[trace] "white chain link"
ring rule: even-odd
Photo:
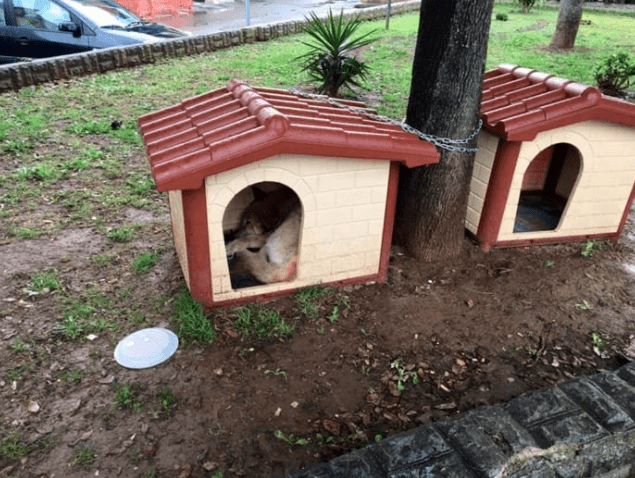
[[[464,146],[473,141],[478,135],[482,127],[482,121],[480,118],[476,129],[465,139],[456,139],[440,137],[424,133],[412,127],[403,121],[396,120],[389,117],[369,113],[366,109],[354,107],[340,103],[334,98],[324,95],[313,94],[290,88],[288,91],[299,96],[328,103],[332,105],[355,113],[362,114],[373,120],[389,123],[401,127],[405,132],[417,135],[420,138],[448,151],[462,153],[475,153],[479,149],[476,147],[472,148]]]

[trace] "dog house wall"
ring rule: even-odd
[[[465,228],[479,239],[484,250],[494,246],[518,246],[541,242],[563,242],[595,237],[617,240],[622,230],[633,199],[635,180],[635,105],[605,97],[594,88],[511,65],[504,65],[486,74],[483,109],[485,128],[478,137],[479,149],[475,161]],[[579,167],[564,168],[558,185],[564,192],[571,188],[566,206],[556,228],[548,231],[513,232],[521,191],[539,189],[544,180],[549,149],[556,144],[565,144],[579,155]],[[574,154],[564,160],[578,164]]]
[[[281,155],[224,172],[206,179],[206,190],[211,258],[213,301],[218,302],[227,301],[322,283],[336,282],[379,274],[390,164],[388,161],[370,161],[334,158],[308,157],[289,155]],[[289,282],[282,282],[235,290],[231,288],[223,234],[223,219],[228,203],[244,188],[263,181],[272,181],[290,187],[299,197],[304,210],[299,246],[299,256],[296,280]]]

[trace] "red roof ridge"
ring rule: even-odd
[[[574,123],[594,119],[600,119],[635,127],[635,105],[620,100],[610,99],[603,95],[598,88],[535,70],[511,64],[502,64],[498,68],[487,71],[484,77],[481,110],[485,128],[509,140],[533,140],[539,132]]]
[[[366,113],[376,113],[361,102],[337,99],[345,108],[318,99],[308,98],[293,92],[268,88],[256,88],[237,80],[231,80],[226,87],[187,99],[178,104],[140,117],[138,121],[158,190],[198,189],[205,177],[275,155],[293,154],[360,159],[372,159],[397,161],[411,167],[438,162],[440,156],[435,146],[413,134],[405,132],[398,126],[368,117]],[[347,106],[361,109],[351,111]]]

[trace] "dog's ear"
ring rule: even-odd
[[[256,201],[264,199],[264,198],[267,194],[267,193],[258,187],[256,186],[251,186],[252,193]]]

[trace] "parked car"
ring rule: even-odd
[[[121,46],[158,41],[162,39],[188,36],[189,33],[167,26],[143,20],[135,14],[112,0],[0,0],[0,63],[6,63],[10,57],[17,61],[21,59],[15,57],[42,58],[75,53],[115,46]]]

